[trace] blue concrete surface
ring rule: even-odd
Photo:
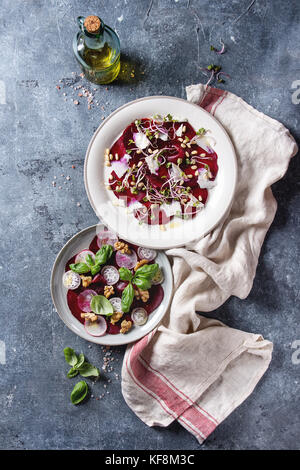
[[[101,1],[59,0],[41,1],[2,0],[0,81],[1,149],[0,171],[1,183],[1,247],[0,270],[1,283],[0,358],[0,449],[299,449],[299,365],[295,348],[300,344],[299,313],[299,157],[294,158],[285,177],[273,187],[278,204],[277,215],[264,243],[253,288],[247,300],[232,298],[212,314],[231,326],[261,334],[274,342],[274,354],[271,366],[249,399],[221,424],[202,446],[176,422],[167,429],[146,427],[125,404],[120,391],[120,371],[124,348],[113,351],[113,370],[105,372],[98,383],[89,382],[93,397],[82,406],[74,407],[68,400],[75,380],[65,378],[68,367],[63,358],[63,348],[69,346],[85,353],[90,361],[101,367],[105,352],[95,345],[90,345],[68,330],[53,309],[49,289],[50,271],[57,252],[72,235],[97,221],[86,196],[83,181],[84,155],[91,136],[103,118],[124,103],[143,96],[165,94],[185,98],[185,86],[205,80],[199,68],[217,61],[231,77],[221,87],[238,94],[257,109],[284,123],[300,144],[299,104],[293,103],[295,81],[300,80],[299,23],[300,5],[298,0],[234,0],[147,0]],[[72,39],[77,29],[76,16],[97,13],[105,22],[116,29],[121,39],[123,66],[119,81],[107,87],[96,87],[82,79],[72,51]],[[210,44],[218,45],[220,37],[227,44],[227,53],[218,58],[210,50]],[[92,109],[88,109],[87,98],[77,97],[81,84],[95,95]],[[131,70],[135,70],[135,78],[130,77]]]

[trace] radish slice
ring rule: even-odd
[[[95,256],[93,252],[89,250],[82,250],[82,251],[78,253],[75,259],[75,263],[86,263],[86,256],[89,255],[93,258],[94,261],[95,257]]]
[[[113,266],[109,265],[107,265],[102,268],[101,273],[106,282],[106,284],[110,286],[116,284],[119,280],[119,273],[117,269]]]
[[[121,251],[117,251],[116,256],[116,263],[117,263],[119,267],[124,267],[130,269],[134,268],[137,262],[137,258],[138,260],[136,253],[132,249],[130,254],[121,253]]]
[[[158,268],[158,269],[153,279],[152,280],[152,284],[156,285],[161,284],[164,280],[164,276],[163,272],[161,268]]]
[[[137,251],[137,253],[140,259],[145,259],[149,261],[151,261],[155,259],[157,255],[157,253],[155,250],[148,248],[143,247],[139,247]]]
[[[112,245],[114,248],[114,242],[115,244],[118,240],[118,238],[117,236],[114,232],[107,230],[102,230],[104,231],[100,231],[97,235],[97,243],[99,248],[100,248],[104,245]]]
[[[140,326],[144,325],[147,321],[148,320],[148,316],[147,312],[144,308],[140,307],[138,308],[136,308],[132,311],[131,316],[132,320],[135,325]]]
[[[97,294],[94,290],[90,289],[86,289],[78,295],[77,302],[80,309],[84,312],[91,312],[91,310],[90,303],[93,296],[97,295]]]
[[[67,289],[74,290],[78,288],[81,282],[81,279],[79,274],[70,270],[66,272],[65,272],[63,276],[63,284]]]
[[[96,321],[92,322],[89,320],[85,320],[84,327],[88,334],[95,337],[102,336],[104,335],[107,329],[107,324],[105,320],[102,316],[99,315]]]
[[[114,312],[122,312],[121,302],[121,298],[117,297],[114,297],[110,299],[109,300],[113,307]]]

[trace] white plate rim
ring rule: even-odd
[[[83,229],[75,234],[66,242],[57,255],[54,261],[51,272],[50,281],[50,291],[53,304],[58,315],[65,325],[75,334],[90,342],[107,346],[117,346],[129,344],[137,341],[151,332],[154,328],[158,327],[169,308],[172,299],[173,289],[173,275],[170,262],[163,250],[160,250],[159,255],[163,257],[164,263],[165,276],[170,284],[168,292],[164,288],[164,300],[166,297],[166,305],[154,323],[149,329],[145,323],[144,333],[136,334],[133,339],[128,340],[128,334],[122,335],[121,334],[115,335],[106,335],[99,337],[94,337],[84,332],[84,328],[82,334],[73,328],[71,323],[67,322],[60,310],[55,299],[55,274],[58,266],[65,252],[72,244],[76,240],[90,231],[96,233],[96,229],[97,225],[93,225]],[[120,341],[109,341],[111,337],[123,339]],[[76,321],[78,321],[74,316],[70,313]],[[154,310],[150,315],[156,312]],[[138,333],[138,329],[134,330]]]
[[[209,116],[222,131],[227,139],[232,151],[234,157],[233,162],[233,180],[234,182],[232,186],[228,204],[227,204],[218,220],[208,229],[200,235],[191,238],[182,242],[172,242],[168,248],[164,246],[156,245],[154,243],[148,244],[140,244],[140,246],[149,247],[158,250],[181,247],[200,240],[214,230],[217,226],[223,222],[230,210],[232,205],[237,183],[238,169],[235,149],[231,140],[228,134],[220,122],[210,113],[203,108],[200,109]],[[165,95],[153,95],[151,96],[139,98],[126,103],[115,110],[100,124],[94,133],[90,141],[86,151],[84,165],[84,183],[87,196],[92,207],[97,217],[100,218],[90,192],[89,190],[87,178],[87,168],[92,146],[98,134],[111,118],[124,109],[136,103],[156,99],[170,99],[175,101],[187,103],[199,110],[199,105],[181,98]],[[136,240],[122,234],[122,238],[131,243],[137,244]],[[102,218],[103,221],[108,228],[114,232],[116,231],[114,227],[112,227],[108,221]]]

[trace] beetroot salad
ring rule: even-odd
[[[157,254],[155,250],[136,246],[120,240],[113,232],[104,229],[92,240],[89,247],[75,255],[67,262],[62,282],[67,289],[67,302],[71,312],[76,319],[84,325],[86,332],[93,336],[102,336],[106,334],[125,334],[133,327],[138,327],[146,323],[149,315],[160,305],[164,296],[164,291],[161,285],[164,279],[163,272],[155,260]]]
[[[107,189],[112,190],[122,206],[126,207],[141,223],[166,225],[174,216],[186,219],[195,216],[204,206],[208,196],[208,190],[216,184],[215,180],[218,170],[217,155],[207,143],[209,138],[204,127],[197,131],[186,121],[176,121],[170,114],[165,117],[156,116],[134,121],[125,129],[121,136],[105,154],[105,165],[110,168],[109,175],[106,184]]]

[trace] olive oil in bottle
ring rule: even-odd
[[[120,69],[120,42],[116,33],[97,16],[88,16],[87,18],[79,17],[77,19],[80,30],[76,35],[73,42],[73,48],[75,56],[81,67],[87,79],[96,84],[106,84],[115,80],[119,73]]]

